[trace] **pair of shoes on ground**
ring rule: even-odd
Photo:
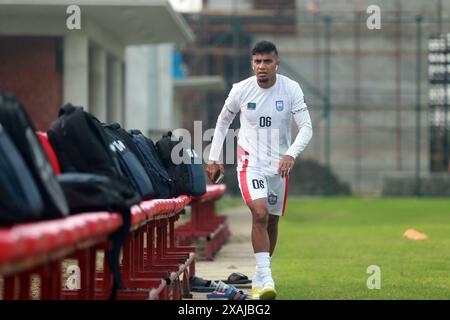
[[[238,272],[230,274],[227,280],[206,280],[202,278],[194,276],[190,278],[189,282],[190,282],[191,291],[196,292],[211,292],[215,291],[224,292],[227,290],[230,285],[239,285],[251,283],[251,280],[245,275]]]
[[[190,277],[190,287],[191,291],[196,292],[212,292],[216,291],[225,292],[229,285],[228,285],[221,281],[218,281],[206,280],[202,278],[193,276],[195,277]]]
[[[243,284],[247,284],[251,283],[251,281],[247,276],[242,273],[238,272],[232,272],[226,280],[222,280],[225,284],[238,285]]]
[[[236,300],[244,300],[248,298],[248,295],[246,294],[241,290],[239,290],[233,286],[228,286],[228,288],[224,291],[223,292],[219,291],[215,291],[209,294],[207,294],[207,298],[210,299],[215,299]]]
[[[249,296],[242,291],[231,285],[226,284],[222,281],[218,281],[206,280],[195,276],[190,278],[191,291],[196,292],[209,292],[211,293],[206,295],[208,299],[214,299],[237,300],[244,300]]]

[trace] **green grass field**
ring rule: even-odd
[[[272,262],[272,268],[280,299],[450,299],[450,200],[442,199],[369,199],[347,198],[299,198],[291,197],[288,201],[285,217],[280,221],[278,245]],[[368,289],[366,283],[369,276],[366,269],[371,265],[378,265],[381,270],[381,289]],[[426,234],[430,239],[422,241],[409,240],[403,236],[404,231],[410,227]],[[240,199],[236,199],[235,204],[241,204]],[[232,200],[226,200],[228,205],[232,204]]]

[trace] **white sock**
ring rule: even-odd
[[[274,287],[275,286],[273,278],[272,279],[271,269],[268,270],[270,270],[270,274],[268,275],[264,278],[262,280],[263,287],[264,287],[269,284],[270,285]],[[269,257],[271,263],[272,257],[272,256],[269,256]]]
[[[256,271],[257,277],[261,279],[265,279],[267,277],[271,277],[270,262],[270,256],[269,252],[257,252],[259,253],[255,253],[256,263]]]

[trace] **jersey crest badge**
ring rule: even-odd
[[[276,110],[280,112],[283,111],[284,107],[283,101],[282,100],[280,101],[276,101]]]
[[[277,195],[276,195],[272,193],[270,195],[269,193],[268,199],[268,203],[271,205],[275,205],[277,202],[277,197],[278,199]]]
[[[248,102],[250,103],[247,103],[247,109],[250,110],[255,110],[256,108],[256,103],[252,102]]]

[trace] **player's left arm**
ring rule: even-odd
[[[299,131],[293,143],[286,152],[279,164],[278,173],[283,177],[289,175],[294,165],[295,160],[306,147],[310,141],[313,133],[312,124],[308,108],[305,102],[303,93],[299,85],[297,84],[293,97],[292,107],[291,111],[294,119],[299,129]]]

